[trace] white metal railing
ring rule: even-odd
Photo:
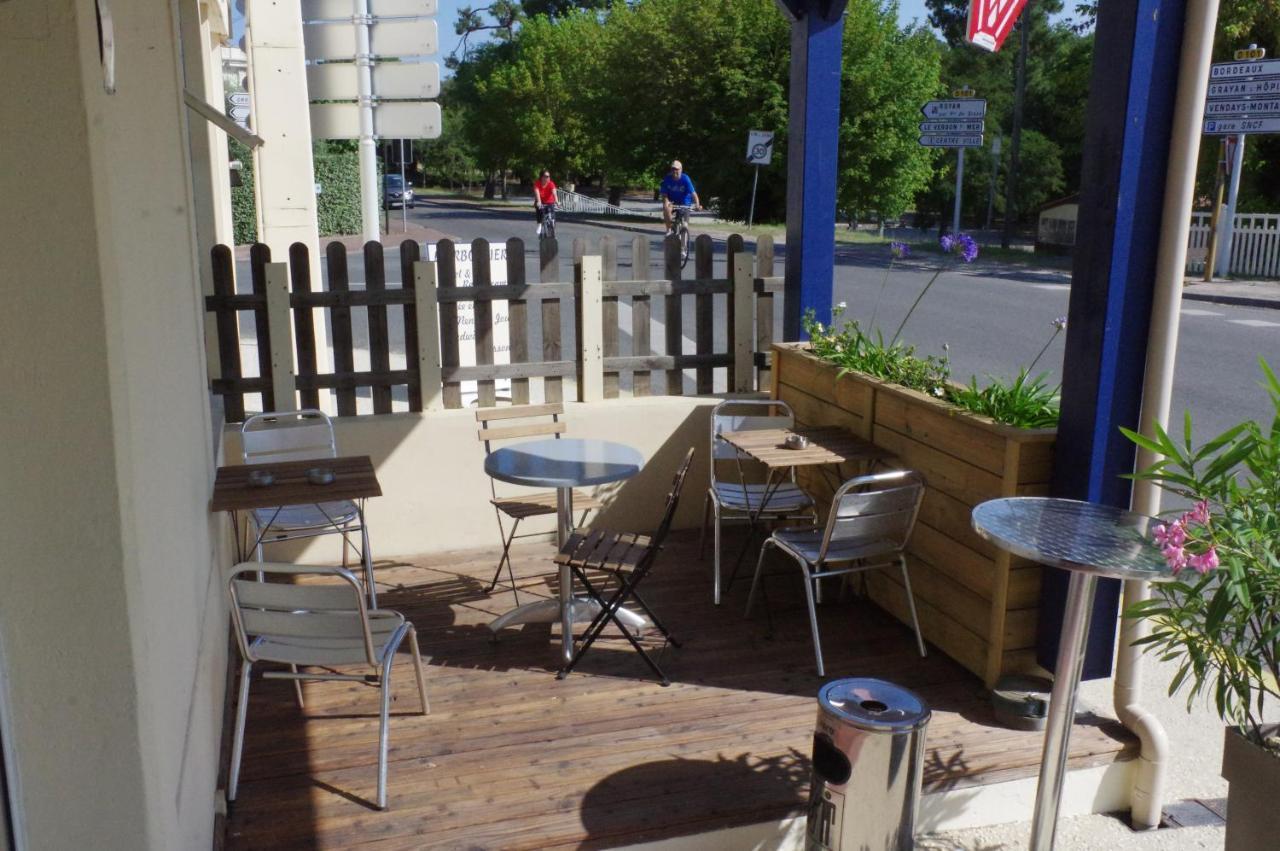
[[[557,190],[558,201],[557,206],[560,211],[574,213],[581,213],[599,215],[625,215],[654,217],[662,215],[658,212],[625,208],[609,204],[602,200],[561,189]]]
[[[1233,275],[1255,277],[1280,277],[1280,214],[1268,213],[1264,214],[1238,214],[1235,218],[1230,260],[1228,271]],[[1202,273],[1205,266],[1208,244],[1210,213],[1195,213],[1192,217],[1187,256],[1187,273]]]

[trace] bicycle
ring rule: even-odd
[[[556,206],[553,204],[540,206],[538,210],[541,215],[541,225],[542,229],[541,238],[555,240],[555,212]]]
[[[692,210],[692,205],[676,205],[672,204],[672,234],[678,238],[680,247],[681,268],[684,268],[688,261],[691,239],[688,223]]]

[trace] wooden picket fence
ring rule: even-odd
[[[1239,214],[1235,216],[1229,271],[1230,275],[1266,278],[1280,278],[1280,214]],[[1202,273],[1206,260],[1211,216],[1207,213],[1195,213],[1192,217],[1187,257],[1187,273]]]
[[[391,413],[398,389],[412,412],[463,407],[462,382],[476,382],[478,406],[497,405],[496,382],[509,380],[512,404],[530,403],[536,384],[544,401],[564,401],[568,378],[578,401],[683,393],[685,369],[693,372],[695,393],[713,393],[716,369],[726,371],[725,389],[741,392],[768,388],[776,297],[782,292],[782,278],[775,275],[773,241],[762,236],[753,257],[736,234],[727,242],[726,277],[714,278],[714,246],[705,234],[696,240],[692,279],[684,276],[675,239],[664,241],[663,278],[650,279],[650,240],[639,235],[631,243],[632,280],[618,279],[618,243],[606,236],[593,247],[580,238],[572,243],[573,276],[562,281],[560,244],[552,240],[540,240],[538,283],[528,281],[523,240],[506,242],[506,284],[493,284],[488,241],[471,242],[472,274],[467,286],[459,285],[456,244],[446,239],[436,244],[436,262],[424,261],[422,246],[409,239],[398,245],[401,286],[388,281],[386,252],[379,241],[363,245],[364,287],[353,287],[348,271],[348,248],[335,241],[326,247],[326,288],[313,291],[310,253],[302,242],[291,245],[287,264],[274,262],[266,244],[250,248],[251,292],[236,293],[234,254],[222,244],[211,249],[214,291],[205,301],[217,332],[217,375],[211,378],[211,390],[222,397],[228,423],[245,419],[247,395],[260,394],[262,410],[322,406],[321,391],[331,392],[338,416],[356,416],[362,389],[374,414]],[[509,363],[495,363],[495,310],[504,307],[509,317]],[[475,364],[463,365],[464,334],[459,323],[459,307],[473,305]],[[251,321],[257,345],[257,375],[245,375],[241,335]],[[320,371],[316,330],[318,321],[330,328],[333,370]],[[726,347],[715,350],[715,295],[726,295]],[[694,353],[684,353],[683,300],[694,299]],[[622,353],[619,304],[630,306],[630,353]],[[367,312],[367,348],[356,345],[357,319],[352,312],[362,308]],[[574,339],[567,353],[561,330],[561,313],[574,318]],[[662,340],[653,340],[653,299],[662,299]],[[402,312],[403,340],[392,340],[388,310]],[[356,369],[356,351],[368,348],[368,369]],[[402,341],[405,362],[393,369],[393,351]]]

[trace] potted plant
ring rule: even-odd
[[[1260,363],[1275,413],[1272,423],[1243,422],[1195,449],[1188,414],[1185,440],[1179,444],[1160,429],[1152,440],[1126,430],[1128,438],[1163,458],[1134,477],[1153,481],[1192,506],[1152,531],[1177,579],[1159,585],[1153,596],[1126,611],[1127,616],[1148,618],[1152,631],[1138,642],[1160,658],[1178,664],[1168,693],[1187,689],[1189,706],[1199,696],[1212,695],[1213,705],[1226,727],[1222,775],[1229,781],[1227,849],[1275,848],[1280,834],[1280,809],[1275,802],[1275,790],[1280,788],[1280,741],[1275,724],[1267,724],[1269,701],[1280,700],[1280,381],[1264,360]]]

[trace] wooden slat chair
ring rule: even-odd
[[[477,433],[484,446],[486,455],[493,451],[495,442],[515,439],[552,436],[557,439],[567,430],[562,402],[535,405],[483,408],[476,411],[475,417],[480,426]],[[557,495],[556,491],[534,492],[499,496],[495,482],[491,477],[491,500],[499,527],[503,550],[492,580],[486,591],[493,592],[505,563],[517,604],[518,594],[509,552],[515,538],[533,536],[539,533],[516,535],[521,520],[533,517],[557,514]],[[602,504],[594,495],[576,490],[573,495],[573,507],[583,511],[581,523],[585,523],[588,512],[601,508]],[[504,515],[512,522],[508,532],[503,520]]]
[[[687,453],[675,474],[659,527],[652,535],[604,530],[575,530],[555,559],[557,564],[567,564],[600,609],[578,642],[573,657],[557,675],[561,680],[577,665],[610,621],[617,626],[664,686],[669,685],[669,679],[617,616],[618,609],[633,599],[667,641],[677,647],[682,646],[639,594],[638,586],[651,569],[670,529],[684,483],[694,455],[692,447]],[[611,594],[606,598],[605,593],[611,589],[600,582],[602,572],[613,584]]]
[[[900,569],[920,653],[924,657],[926,649],[919,625],[904,552],[914,526],[924,491],[924,477],[913,471],[900,470],[856,477],[845,483],[835,494],[825,527],[787,528],[776,530],[761,549],[747,605],[747,616],[751,614],[765,558],[770,548],[777,548],[798,562],[805,577],[805,589],[818,675],[825,676],[815,605],[819,581],[826,577],[891,567]]]
[[[289,670],[265,670],[263,678],[293,679],[298,706],[303,708],[303,680],[368,682],[378,686],[381,693],[377,794],[377,807],[385,810],[392,665],[403,638],[408,637],[423,714],[429,711],[423,668],[414,625],[392,609],[368,609],[357,578],[344,568],[253,562],[244,562],[231,569],[228,582],[233,625],[242,658],[227,800],[235,801],[239,780],[252,666],[259,661],[289,665]],[[251,581],[246,574],[266,575],[293,580],[311,575],[340,580],[330,584],[295,584],[283,582]],[[328,668],[341,665],[364,668],[358,673],[340,673],[327,670],[311,673],[299,670],[299,666]]]

